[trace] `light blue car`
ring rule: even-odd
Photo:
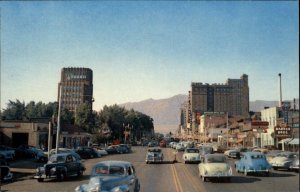
[[[140,184],[138,179],[136,175],[135,169],[130,162],[122,161],[102,161],[97,163],[93,166],[92,171],[89,182],[87,184],[83,184],[75,188],[76,192],[140,192]]]
[[[242,156],[241,154],[240,160],[235,161],[235,167],[237,172],[243,172],[246,177],[249,173],[263,173],[267,176],[269,176],[272,166],[268,163],[264,154],[260,152],[245,152]]]

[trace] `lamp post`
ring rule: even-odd
[[[62,87],[63,86],[59,85],[60,89],[59,90],[59,99],[58,106],[59,104],[58,109],[58,113],[57,128],[56,143],[56,154],[58,154],[59,142],[60,125],[60,119],[61,103]]]

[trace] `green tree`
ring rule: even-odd
[[[16,100],[16,102],[9,100],[9,103],[7,104],[7,108],[3,110],[1,117],[1,119],[8,120],[24,120],[25,118],[25,103],[18,100]]]
[[[86,131],[90,133],[93,133],[94,131],[94,127],[95,123],[94,116],[95,116],[92,111],[90,105],[86,103],[84,103],[82,104],[76,108],[75,115],[75,125],[76,125],[82,128]]]

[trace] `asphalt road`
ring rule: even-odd
[[[161,164],[145,164],[145,155],[148,147],[133,147],[133,153],[127,154],[110,155],[100,158],[84,160],[84,163],[87,169],[82,178],[71,178],[63,182],[52,180],[48,180],[42,183],[38,183],[35,179],[32,179],[32,174],[29,173],[18,178],[11,183],[6,183],[1,186],[1,191],[24,191],[51,192],[58,191],[65,192],[74,191],[75,187],[81,184],[88,182],[91,168],[96,162],[106,160],[123,160],[132,162],[136,169],[138,178],[140,179],[141,187],[141,192],[224,192],[251,192],[255,191],[262,192],[299,192],[299,174],[297,173],[286,171],[273,171],[269,177],[252,175],[250,176],[244,176],[243,174],[234,172],[234,176],[229,183],[222,181],[212,181],[204,182],[199,178],[197,164],[184,164],[181,158],[183,152],[179,152],[176,157],[178,161],[177,163],[173,163],[174,157],[174,150],[167,148],[163,148],[164,156],[165,161]],[[19,169],[22,168],[22,164],[31,167],[26,171],[33,170],[38,164],[31,162],[25,162],[20,164]],[[233,166],[234,160],[230,159],[230,162]]]

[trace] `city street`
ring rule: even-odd
[[[97,161],[112,160],[123,160],[132,162],[136,169],[138,177],[140,180],[142,192],[153,192],[157,191],[172,192],[230,192],[251,191],[274,192],[295,192],[299,191],[299,174],[294,172],[286,171],[273,171],[269,177],[261,176],[245,176],[241,173],[236,173],[234,170],[234,176],[229,183],[222,181],[212,181],[204,182],[199,178],[197,164],[184,164],[181,158],[182,152],[178,153],[176,158],[178,162],[173,164],[174,156],[174,150],[169,148],[163,148],[164,158],[164,162],[160,164],[145,164],[145,155],[148,148],[146,147],[133,147],[133,152],[129,154],[124,154],[110,155],[103,157],[94,159],[84,160],[84,163],[87,169],[82,178],[70,178],[66,181],[61,182],[53,180],[47,180],[43,183],[39,183],[29,175],[18,178],[11,183],[6,183],[1,186],[2,191],[52,191],[74,191],[75,187],[81,184],[88,182],[91,168]],[[232,166],[235,160],[230,159],[231,164]]]

